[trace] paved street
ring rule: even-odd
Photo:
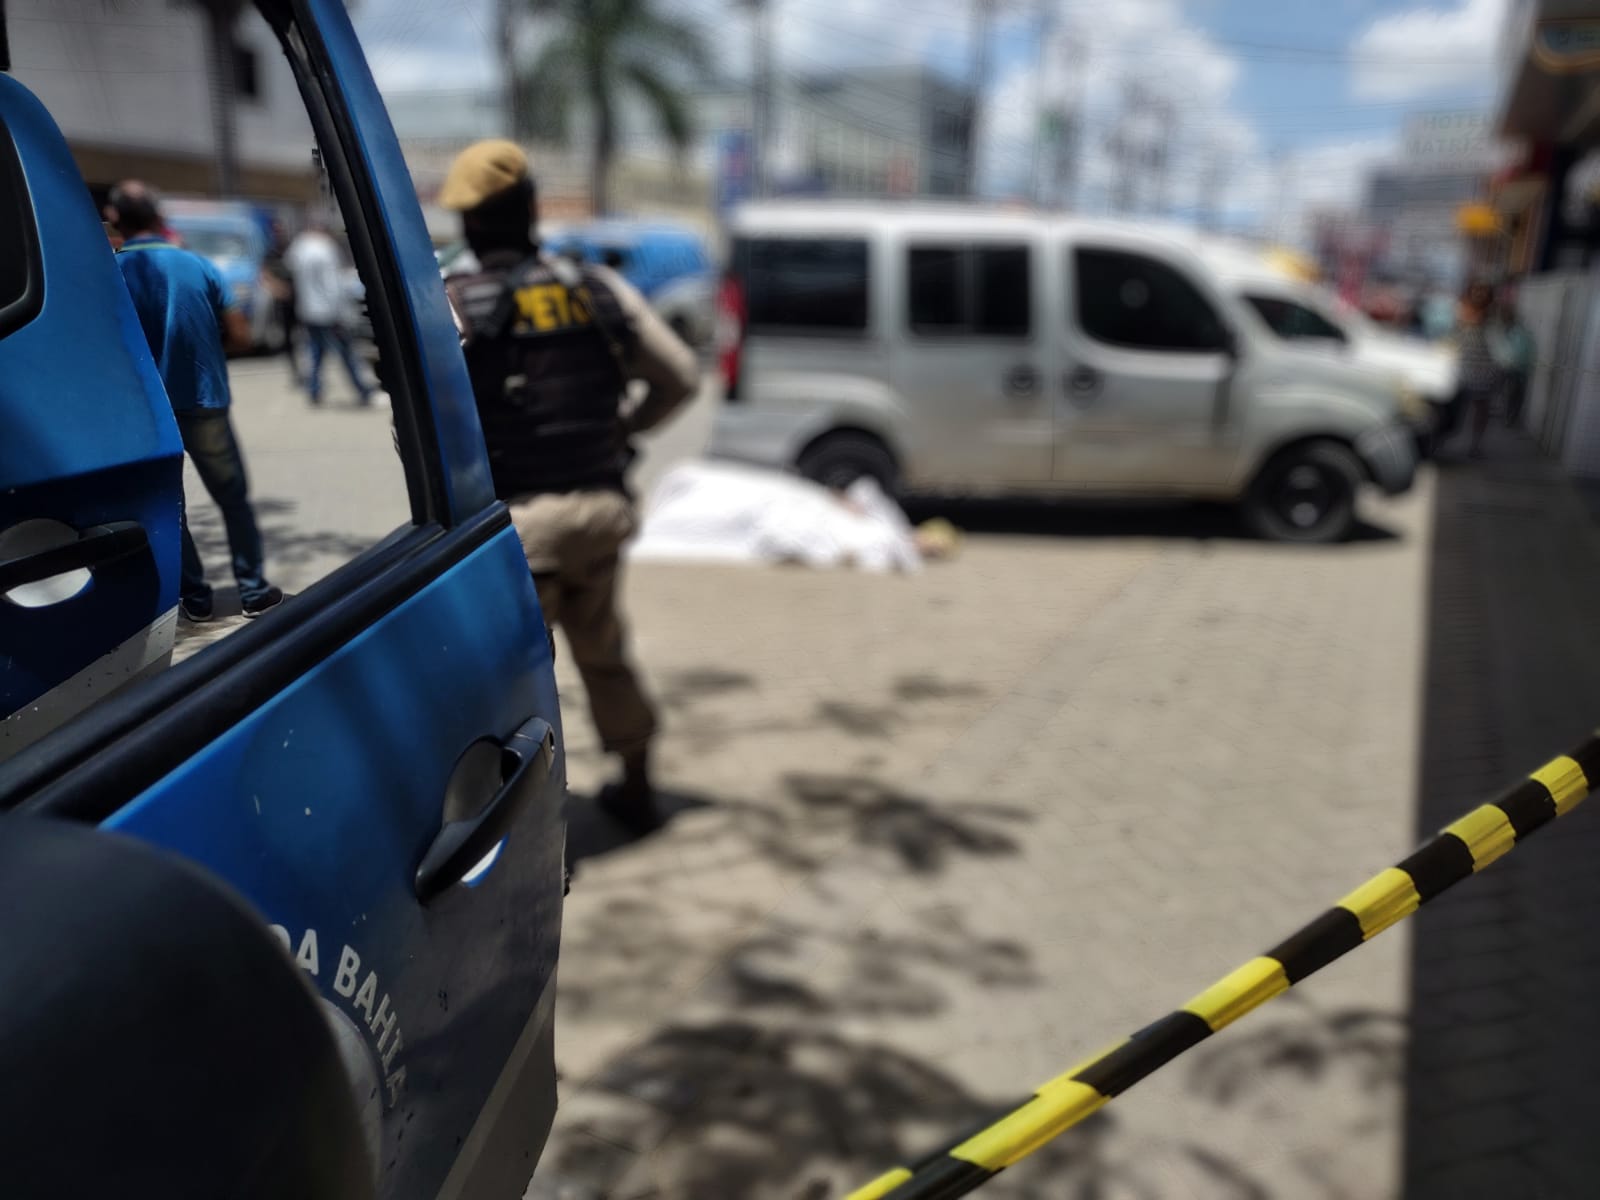
[[[1287,549],[1246,540],[1218,513],[966,508],[961,555],[912,577],[657,565],[635,567],[628,583],[636,646],[666,715],[659,761],[674,818],[661,833],[631,845],[585,804],[605,773],[563,649],[576,876],[565,919],[557,1050],[563,1093],[556,1129],[529,1195],[544,1200],[830,1197],[925,1148],[1164,1012],[1298,925],[1497,785],[1560,750],[1600,714],[1600,654],[1588,629],[1600,566],[1592,526],[1550,470],[1506,438],[1487,463],[1429,469],[1412,496],[1368,507],[1365,536],[1341,548]],[[993,1197],[1209,1198],[1573,1196],[1600,1166],[1585,1136],[1600,1042],[1587,1015],[1600,815],[1584,809],[1491,873],[1206,1044],[983,1191]],[[239,366],[237,415],[277,579],[294,591],[403,522],[406,507],[385,413],[307,409],[284,389],[281,362]],[[712,406],[706,397],[646,460],[652,474],[701,445]],[[217,523],[199,500],[194,525],[219,572]]]

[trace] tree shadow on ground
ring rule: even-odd
[[[1080,501],[1017,499],[923,498],[907,503],[907,514],[914,523],[940,516],[967,533],[1028,535],[1073,538],[1130,538],[1247,541],[1268,545],[1249,530],[1235,507],[1219,504],[1187,502],[1104,503]],[[1349,541],[1354,543],[1395,540],[1399,535],[1384,525],[1359,518]],[[1325,554],[1331,547],[1320,546],[1317,551]]]
[[[885,855],[895,867],[920,875],[938,874],[959,856],[992,857],[1016,854],[1021,846],[1012,829],[1034,817],[1027,809],[993,804],[941,803],[896,789],[864,775],[791,774],[782,778],[780,794],[769,803],[702,795],[668,788],[657,794],[664,830],[688,814],[701,814],[710,822],[698,836],[726,846],[726,865],[757,858],[794,873],[814,872],[847,844]],[[640,835],[627,830],[599,810],[592,795],[573,793],[566,802],[568,853],[570,865],[622,851],[661,832]],[[713,856],[696,869],[714,872],[724,861]]]
[[[338,559],[337,565],[342,565],[371,548],[382,538],[325,530],[305,530],[296,523],[299,504],[272,496],[252,499],[269,568],[287,570],[326,558]],[[198,496],[190,496],[186,511],[190,531],[203,560],[226,560],[229,553],[226,531],[220,512],[202,493]]]
[[[723,1196],[743,1200],[821,1200],[840,1196],[890,1168],[913,1160],[961,1131],[979,1128],[1003,1113],[939,1066],[894,1047],[814,1025],[772,1025],[732,1016],[702,1025],[671,1025],[618,1056],[574,1101],[575,1118],[547,1153],[530,1196],[670,1200]],[[1161,1200],[1192,1195],[1195,1182],[1204,1180],[1209,1198],[1266,1200],[1271,1194],[1246,1166],[1183,1139],[1127,1135],[1117,1115],[1103,1110],[987,1184],[981,1194],[999,1200],[1105,1200],[1109,1197]],[[596,1156],[596,1144],[622,1150]]]

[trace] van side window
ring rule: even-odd
[[[907,248],[908,323],[912,332],[925,337],[957,336],[1028,337],[1031,331],[1031,275],[1028,246],[956,246],[919,244]]]
[[[863,332],[867,329],[869,284],[868,251],[866,240],[761,238],[748,240],[736,247],[735,262],[745,280],[748,330],[753,333],[803,333]]]
[[[1311,308],[1288,299],[1269,295],[1246,294],[1245,299],[1277,336],[1286,340],[1329,340],[1342,343],[1348,340],[1344,331]]]
[[[1081,246],[1074,251],[1077,322],[1084,333],[1095,340],[1113,346],[1160,352],[1206,352],[1223,350],[1227,343],[1225,328],[1213,307],[1192,283],[1168,264],[1140,253]]]

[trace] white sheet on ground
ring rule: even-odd
[[[629,554],[638,561],[794,562],[814,567],[851,566],[873,572],[920,570],[921,562],[909,524],[898,506],[870,479],[860,479],[842,496],[811,482],[784,473],[722,462],[692,462],[679,465],[663,476],[648,499],[641,531]]]

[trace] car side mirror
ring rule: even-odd
[[[373,1165],[334,1034],[309,983],[255,913],[217,879],[172,854],[97,828],[37,817],[12,815],[0,819],[0,1156],[9,1196],[301,1197],[310,1200],[365,1200],[375,1194]]]

